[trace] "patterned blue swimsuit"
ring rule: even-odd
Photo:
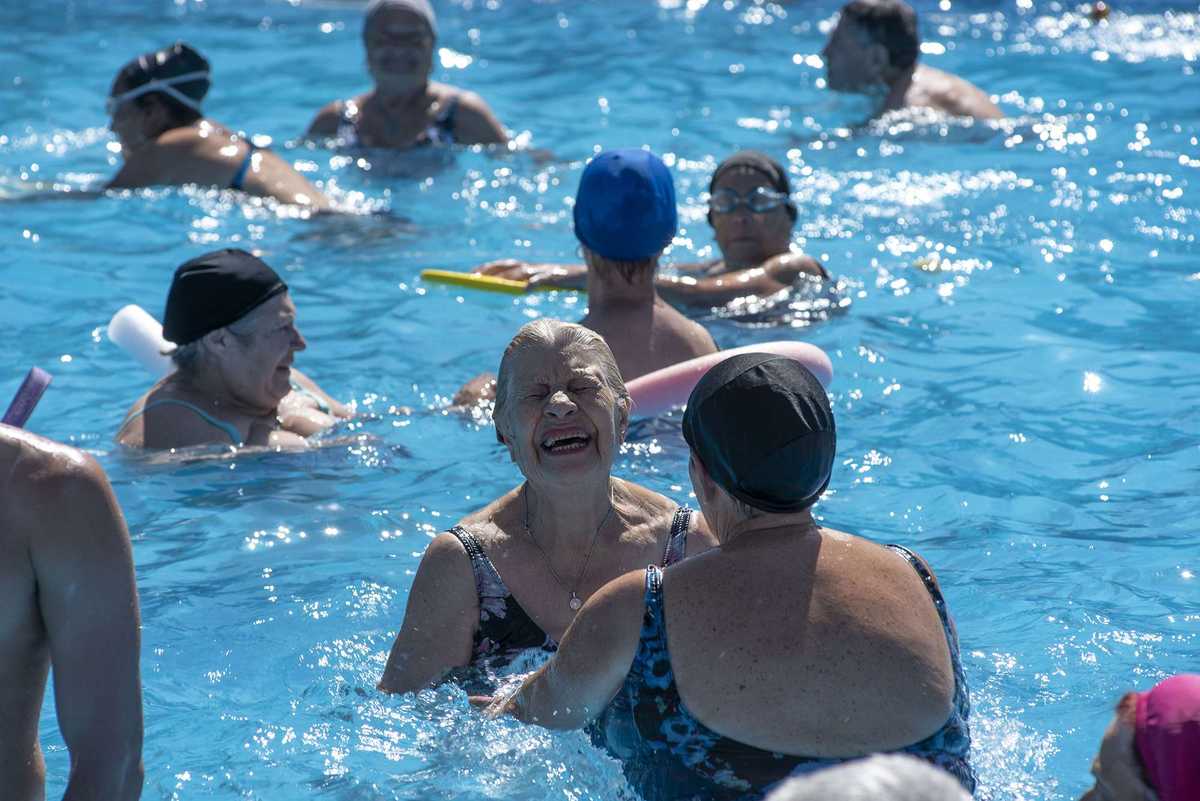
[[[662,571],[652,566],[647,568],[644,618],[639,646],[625,683],[611,703],[589,728],[594,743],[605,748],[623,763],[627,779],[646,801],[748,801],[762,798],[772,785],[792,775],[809,773],[847,760],[787,755],[760,749],[718,734],[696,719],[685,707],[678,692],[670,660],[663,609]],[[975,777],[968,759],[970,745],[968,688],[961,664],[957,637],[942,596],[924,563],[906,548],[889,546],[906,558],[921,577],[941,618],[950,651],[955,680],[952,715],[934,735],[898,751],[924,759],[954,775],[968,791],[974,792]]]
[[[470,557],[478,595],[480,618],[473,638],[472,665],[483,664],[493,669],[506,667],[521,655],[535,650],[548,655],[557,651],[558,644],[536,624],[511,593],[474,535],[459,525],[449,531],[459,540]],[[668,566],[684,558],[692,510],[686,507],[679,507],[676,511],[663,557],[663,567]]]

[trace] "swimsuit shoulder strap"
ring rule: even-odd
[[[904,557],[918,574],[931,598],[949,638],[955,646],[954,650],[957,651],[957,640],[953,624],[949,616],[943,594],[937,584],[927,564],[911,550],[896,544],[889,544],[885,546]]]
[[[448,532],[459,540],[470,558],[479,598],[506,598],[511,594],[492,562],[485,552],[475,535],[462,526],[454,526]]]
[[[687,538],[690,527],[693,510],[685,506],[680,506],[676,510],[661,564],[665,568],[680,561],[686,556]]]
[[[248,137],[244,139],[248,146],[247,152],[230,183],[229,188],[240,191],[244,189],[244,181],[249,171],[255,160],[256,153],[260,148],[255,144]]]
[[[233,445],[241,445],[243,440],[241,433],[234,425],[211,415],[200,408],[186,401],[175,399],[160,399],[144,404],[141,409],[135,411],[128,416],[118,431],[118,435],[134,420],[143,415],[148,411],[154,408],[167,405],[181,406],[190,410],[196,414],[209,424],[223,431],[230,439]]]

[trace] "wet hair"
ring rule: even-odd
[[[539,345],[565,351],[571,349],[581,349],[589,352],[600,369],[603,381],[619,400],[628,400],[629,394],[613,353],[602,336],[581,325],[548,318],[541,318],[526,324],[517,332],[504,351],[497,374],[496,397],[493,412],[493,420],[501,419],[508,404],[513,372],[512,359],[520,351],[529,346]],[[498,426],[497,438],[503,442]]]
[[[905,70],[915,65],[918,59],[920,42],[916,12],[902,0],[853,0],[841,10],[842,18],[854,21],[876,43],[883,45],[887,50],[890,66],[897,70]]]
[[[766,797],[765,801],[875,801],[882,798],[891,801],[970,801],[971,797],[958,782],[948,773],[912,756],[900,754],[878,754],[868,758],[853,761],[806,776],[795,777],[782,783]]]
[[[169,356],[177,371],[185,374],[193,372],[201,360],[202,342],[198,340],[187,344],[177,346],[163,355]]]
[[[165,80],[195,72],[208,72],[210,68],[209,62],[196,50],[184,42],[176,42],[171,46],[139,56],[128,63],[119,71],[113,85],[111,95],[115,96],[135,89],[154,80]],[[182,103],[163,92],[152,91],[129,101],[145,109],[151,97],[165,107],[175,128],[190,125],[202,117],[200,112]],[[207,94],[211,83],[209,77],[201,77],[194,80],[173,84],[172,88],[199,104]]]
[[[595,269],[600,271],[613,270],[627,283],[633,283],[635,278],[648,274],[652,276],[658,265],[658,256],[636,261],[621,261],[607,258],[584,246],[585,253],[590,254],[589,269]]]

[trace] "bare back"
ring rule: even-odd
[[[914,73],[912,82],[905,96],[905,106],[933,108],[956,116],[973,117],[977,119],[1001,119],[1004,115],[985,92],[961,77],[920,64]]]
[[[38,723],[49,670],[53,662],[59,723],[76,767],[67,790],[110,799],[134,799],[140,791],[142,722],[138,658],[140,649],[138,611],[128,535],[103,473],[93,461],[72,449],[0,424],[0,643],[0,725],[4,746],[0,751],[0,783],[6,800],[27,801],[44,798],[45,770],[38,742]],[[96,683],[102,676],[107,692],[96,693]]]
[[[615,305],[591,310],[580,323],[603,336],[613,353],[624,380],[629,381],[659,369],[700,356],[711,354],[719,350],[710,334],[699,324],[687,318],[660,298],[656,297],[652,305]]]
[[[274,198],[282,202],[323,209],[329,207],[329,201],[316,187],[279,156],[269,150],[252,148],[244,137],[235,135],[217,123],[204,119],[192,125],[171,129],[129,154],[123,167],[110,184],[110,188],[134,188],[150,186],[191,184],[239,189],[251,195]]]
[[[695,717],[715,731],[751,746],[795,755],[836,757],[898,748],[917,742],[935,732],[949,718],[956,683],[942,621],[920,577],[903,556],[859,538],[829,530],[801,541],[764,542],[702,554],[667,571],[663,581],[670,656],[682,700]]]

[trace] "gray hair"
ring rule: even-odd
[[[904,754],[879,754],[862,760],[858,760],[806,776],[792,778],[781,784],[766,797],[765,801],[896,801],[971,801],[971,797],[953,776],[921,760]]]
[[[523,325],[505,349],[498,369],[493,420],[501,420],[508,403],[512,378],[512,360],[516,353],[527,347],[538,345],[556,349],[561,352],[571,349],[579,349],[589,352],[600,369],[602,380],[618,399],[628,402],[629,394],[612,352],[604,338],[593,331],[581,325],[548,318],[541,318]]]
[[[207,350],[203,336],[191,342],[176,346],[173,350],[166,351],[162,354],[169,357],[175,366],[177,372],[187,374],[196,370],[203,358]],[[253,336],[254,324],[245,321],[252,311],[223,328],[244,344]]]
[[[178,373],[187,374],[193,372],[196,368],[200,361],[203,347],[200,339],[192,342],[177,346],[172,350],[165,352],[164,355],[169,356]]]

